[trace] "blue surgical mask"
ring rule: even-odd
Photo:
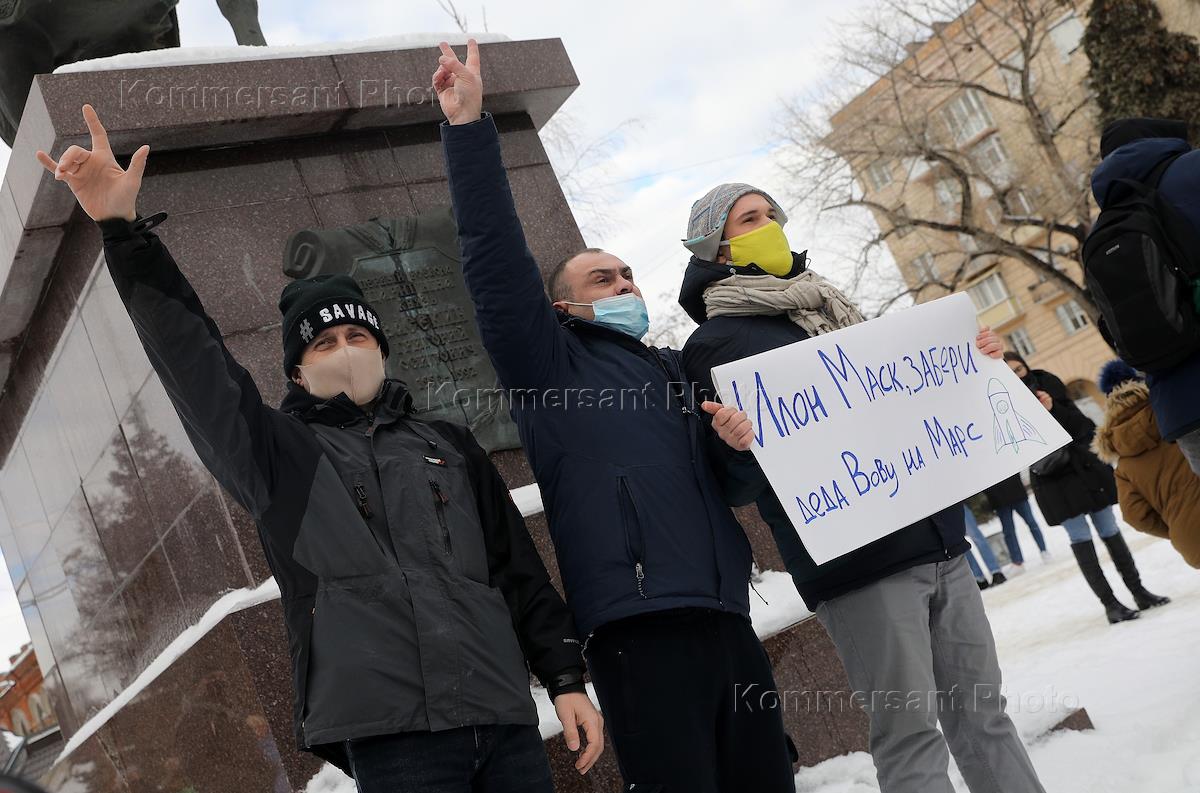
[[[640,340],[648,333],[649,327],[648,309],[642,298],[631,292],[624,294],[600,299],[591,303],[572,303],[568,301],[570,305],[591,306],[595,315],[594,322],[619,331]]]

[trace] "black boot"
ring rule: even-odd
[[[991,584],[985,579],[977,579],[977,584],[980,591],[990,588]]]
[[[1118,533],[1108,537],[1102,538],[1108,548],[1110,556],[1128,589],[1134,597],[1138,608],[1143,610],[1164,605],[1170,602],[1169,598],[1156,595],[1146,590],[1142,584],[1138,570],[1131,552],[1124,539],[1122,534]]]
[[[1008,580],[1003,573],[998,571],[992,575],[991,586],[997,586],[1006,582]]]
[[[1084,542],[1072,543],[1071,547],[1079,567],[1085,579],[1105,608],[1110,624],[1137,618],[1139,613],[1126,607],[1117,600],[1101,569],[1096,550],[1090,539]]]

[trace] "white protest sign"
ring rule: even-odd
[[[975,345],[978,328],[973,303],[961,293],[714,368],[711,373],[724,403],[745,410],[755,427],[752,450],[814,561],[820,565],[971,496],[1025,468],[1070,441],[1070,437],[1002,360],[987,358]]]

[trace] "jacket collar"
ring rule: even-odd
[[[314,397],[293,381],[289,383],[287,392],[280,406],[281,411],[295,415],[307,423],[319,423],[329,425],[344,425],[367,419],[368,415],[364,409],[353,402],[344,393],[327,400],[322,400]],[[387,423],[409,413],[412,408],[412,397],[404,383],[397,380],[387,379],[375,404],[375,424]]]
[[[687,314],[699,325],[707,320],[707,311],[702,294],[709,285],[735,274],[748,275],[770,275],[754,264],[736,268],[731,265],[706,261],[693,256],[686,267],[678,301]],[[781,278],[786,280],[797,276],[807,270],[807,251],[792,253],[793,263],[791,270]]]

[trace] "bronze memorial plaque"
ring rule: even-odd
[[[426,419],[439,418],[467,425],[487,452],[521,447],[496,374],[485,351],[475,323],[474,309],[464,284],[454,221],[449,207],[417,216],[398,218],[374,218],[364,223],[335,229],[306,229],[291,236],[286,249],[283,271],[295,279],[335,273],[350,274],[362,287],[365,297],[377,310],[390,346],[386,375],[407,383],[417,413]]]

